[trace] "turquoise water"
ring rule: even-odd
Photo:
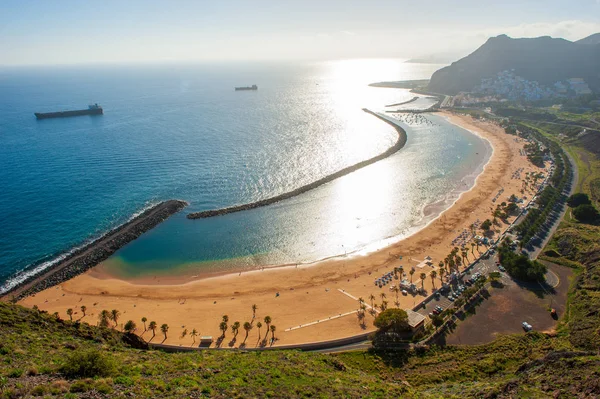
[[[405,101],[414,95],[403,90],[367,87],[369,82],[427,78],[438,66],[401,63],[392,59],[301,64],[236,64],[0,69],[0,282],[12,281],[15,273],[48,266],[54,258],[129,219],[135,213],[160,200],[175,198],[188,201],[190,206],[115,254],[107,267],[121,276],[138,276],[176,269],[199,273],[226,268],[309,261],[365,248],[390,238],[405,235],[423,225],[472,183],[490,151],[486,142],[434,115],[401,121],[408,134],[408,144],[395,155],[296,198],[263,208],[204,220],[186,220],[185,213],[254,201],[288,191],[383,151],[397,139],[393,127],[360,110],[364,107],[383,112],[383,105]],[[104,106],[105,116],[36,121],[32,112],[82,108],[94,101]],[[233,86],[258,84],[257,92],[234,92]]]

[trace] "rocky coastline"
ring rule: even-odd
[[[371,158],[345,168],[324,177],[318,180],[288,192],[266,199],[250,203],[224,208],[191,213],[186,216],[190,219],[196,219],[207,218],[267,206],[283,200],[288,199],[306,192],[369,165],[386,158],[400,150],[405,145],[407,138],[406,132],[399,126],[393,123],[386,118],[379,115],[365,108],[363,111],[371,114],[394,127],[398,134],[398,138],[396,142],[384,152]]]
[[[68,280],[90,269],[105,260],[119,249],[181,210],[188,204],[184,201],[178,200],[168,200],[155,205],[125,223],[110,231],[96,240],[78,249],[59,262],[47,269],[28,278],[2,295],[0,299],[6,301],[16,301]]]

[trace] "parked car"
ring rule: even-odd
[[[530,326],[530,324],[526,322],[522,322],[522,326],[524,330],[528,332],[532,330],[533,328],[531,324]]]
[[[507,270],[501,265],[499,265],[498,268],[500,271],[504,272]]]

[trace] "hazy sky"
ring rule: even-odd
[[[0,65],[159,61],[176,60],[232,60],[327,59],[370,57],[388,57],[409,58],[438,53],[458,53],[465,55],[483,43],[488,37],[503,33],[514,37],[547,35],[575,40],[600,31],[600,0],[546,0],[540,1],[518,0],[491,1],[481,0],[408,0],[297,0],[137,1],[0,0]]]

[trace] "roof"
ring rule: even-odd
[[[413,311],[409,309],[405,309],[408,316],[408,323],[411,328],[415,328],[425,321],[425,316],[419,313]]]

